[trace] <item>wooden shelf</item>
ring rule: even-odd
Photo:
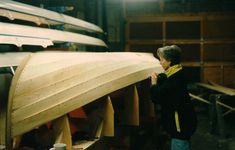
[[[200,44],[201,42],[201,40],[192,39],[192,40],[181,39],[177,39],[161,40],[157,40],[154,39],[150,40],[130,40],[129,39],[128,44],[133,44],[138,45],[143,44],[147,45],[160,44],[166,43],[169,44]]]
[[[200,62],[182,62],[182,65],[186,67],[222,67],[220,66],[224,67],[228,67],[226,66],[232,67],[230,66],[235,66],[235,62],[202,62],[204,63]]]
[[[204,66],[208,67],[219,66],[234,66],[235,64],[235,62],[204,62],[203,65]]]
[[[131,40],[127,41],[129,45],[130,44],[144,44],[148,45],[157,44],[161,44],[165,43],[170,44],[202,44],[200,43],[209,44],[235,44],[235,39],[222,39],[206,40],[195,39],[190,40],[186,39],[174,39],[160,40],[156,40],[152,39],[154,40]]]
[[[130,40],[129,39],[128,44],[139,45],[143,45],[141,44],[146,45],[161,44],[163,43],[163,40]]]
[[[234,70],[235,60],[235,51],[233,50],[235,45],[235,34],[234,36],[235,28],[235,13],[194,13],[188,14],[166,14],[147,16],[127,16],[126,19],[127,24],[126,25],[126,47],[128,51],[133,51],[150,52],[154,53],[156,49],[162,46],[174,44],[179,45],[182,49],[182,57],[183,65],[187,67],[199,67],[200,80],[203,81],[210,76],[214,80],[220,81],[220,83],[229,83],[229,78],[233,78],[232,74],[227,73]],[[138,28],[133,29],[131,25],[133,24],[137,27],[138,23],[142,25],[150,23],[151,24],[157,24],[156,28],[146,29],[149,32],[145,32],[145,28]],[[139,31],[144,34],[150,32],[151,35],[154,35],[153,38],[143,38],[142,34],[139,35]],[[133,32],[136,37],[141,37],[138,39],[130,39],[129,37]],[[223,70],[225,66],[227,69]],[[190,72],[193,74],[193,71]],[[235,85],[235,78],[234,83]]]
[[[200,67],[201,65],[201,63],[199,62],[182,62],[182,65],[186,67]]]
[[[195,39],[169,39],[164,41],[169,44],[200,44],[201,42],[201,40],[200,39],[196,40],[198,39],[193,40]]]
[[[220,20],[228,20],[235,19],[235,14],[234,12],[228,13],[219,13],[213,12],[215,13],[209,13],[211,14],[205,13],[184,13],[186,14],[179,13],[169,14],[153,15],[129,16],[126,17],[126,20],[129,22],[157,22],[170,21],[174,21],[178,22],[179,20],[182,21],[198,21],[205,20],[209,21]]]
[[[129,22],[160,22],[169,21],[174,22],[172,21],[178,22],[179,20],[182,21],[199,21],[203,18],[202,17],[194,14],[183,15],[177,14],[171,14],[167,15],[162,15],[146,16],[136,16],[130,17],[130,16],[125,19]]]
[[[203,43],[206,44],[235,44],[235,39],[213,39],[209,40],[203,40]]]

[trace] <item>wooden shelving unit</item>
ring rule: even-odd
[[[229,86],[235,86],[235,81],[234,77],[235,69],[234,67],[235,63],[235,27],[235,15],[232,13],[227,14],[217,13],[210,14],[206,13],[188,14],[162,14],[163,15],[141,16],[126,16],[126,40],[125,51],[151,52],[154,53],[156,49],[162,46],[176,44],[182,48],[182,57],[183,65],[187,68],[197,68],[198,72],[198,77],[191,81],[204,82],[211,80],[217,83]]]

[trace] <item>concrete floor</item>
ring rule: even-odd
[[[192,150],[235,150],[235,123],[234,125],[235,118],[226,120],[225,125],[226,129],[225,127],[226,134],[225,137],[221,137],[218,133],[211,134],[210,131],[210,123],[209,118],[207,114],[198,114],[198,127],[195,134],[193,136],[191,140],[192,144]],[[233,113],[230,117],[235,117]]]
[[[163,135],[159,135],[155,128],[153,123],[149,123],[135,128],[121,127],[120,131],[115,131],[116,135],[112,138],[107,138],[100,141],[101,143],[91,147],[90,150],[170,150],[166,146],[170,144],[166,142],[167,138]],[[191,142],[191,150],[235,150],[235,113],[231,114],[230,118],[225,118],[226,130],[226,135],[223,139],[218,133],[211,134],[210,131],[211,129],[209,116],[207,112],[198,113],[198,127],[195,133],[192,137]]]
[[[196,131],[191,140],[191,146],[192,150],[235,150],[235,113],[230,115],[230,119],[226,119],[225,122],[225,127],[226,134],[223,138],[217,133],[210,134],[211,129],[209,116],[207,112],[202,112],[204,113],[198,113],[198,126]],[[132,137],[132,140],[130,140],[130,147],[128,148],[118,148],[114,146],[111,150],[120,150],[124,149],[131,150],[168,150],[167,145],[168,144],[169,146],[169,142],[167,143],[167,138],[163,136],[156,136],[156,131],[149,126],[148,125],[144,127],[143,127],[136,131]],[[157,144],[158,148],[155,148]]]

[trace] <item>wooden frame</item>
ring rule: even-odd
[[[225,123],[223,117],[233,112],[235,112],[235,107],[227,104],[223,101],[223,97],[224,95],[233,96],[235,95],[235,89],[224,87],[214,83],[211,85],[203,83],[197,83],[198,86],[206,89],[212,91],[209,96],[209,100],[207,100],[203,98],[200,96],[195,95],[191,93],[189,94],[191,98],[207,104],[209,105],[211,122],[211,132],[213,132],[217,129],[221,137],[225,137]],[[223,113],[222,108],[225,108],[226,111],[224,112]]]
[[[210,95],[211,103],[210,103],[212,107],[213,112],[217,114],[212,114],[212,119],[213,117],[212,124],[212,130],[215,130],[215,126],[217,126],[220,128],[218,129],[221,136],[224,137],[225,135],[225,129],[223,117],[226,115],[231,114],[229,113],[235,112],[235,108],[234,106],[230,106],[224,102],[222,100],[223,95],[235,96],[235,89],[227,88],[214,83],[211,83],[214,85],[212,85],[201,83],[196,84],[201,87],[205,88],[209,90],[219,92],[216,94],[212,94]],[[222,107],[226,109],[228,110],[223,113],[222,112]]]

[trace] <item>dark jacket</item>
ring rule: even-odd
[[[164,73],[158,75],[157,83],[158,84],[151,87],[151,93],[152,99],[155,104],[160,104],[162,109],[161,110],[162,121],[163,127],[171,136],[173,138],[175,138],[187,140],[191,137],[195,130],[197,125],[197,121],[196,114],[194,111],[191,100],[190,99],[187,88],[187,83],[185,75],[183,70],[179,70],[179,71],[172,75],[171,75],[168,79]],[[179,120],[180,132],[177,131],[176,125],[175,112],[177,111]]]

